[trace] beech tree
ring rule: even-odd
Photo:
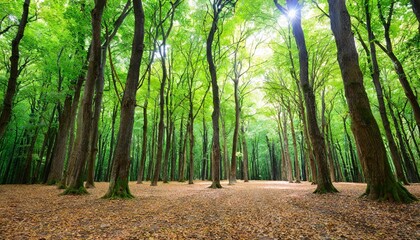
[[[309,82],[308,65],[308,55],[303,31],[301,25],[301,6],[297,0],[290,0],[286,1],[287,5],[287,9],[280,5],[277,0],[274,0],[277,7],[283,14],[288,14],[292,11],[294,11],[296,15],[291,21],[293,33],[299,52],[299,57],[300,69],[299,73],[301,87],[304,95],[308,120],[308,125],[309,133],[314,150],[315,158],[317,165],[317,188],[314,193],[319,193],[338,192],[332,184],[328,170],[326,150],[324,138],[321,133],[317,122],[315,102],[315,96],[312,87]],[[293,15],[289,15],[290,18]]]
[[[363,83],[363,76],[359,66],[358,57],[352,32],[350,18],[344,0],[335,1],[329,0],[329,13],[331,22],[331,26],[335,39],[337,47],[337,56],[340,67],[345,90],[345,94],[350,111],[350,115],[352,119],[352,129],[358,148],[358,154],[363,167],[367,183],[365,195],[370,199],[380,199],[407,203],[417,199],[405,189],[401,184],[396,181],[389,164],[384,144],[381,137],[377,123],[373,116],[365,89]]]
[[[213,129],[212,152],[212,184],[209,188],[222,188],[220,181],[220,159],[221,155],[220,146],[219,126],[220,108],[219,89],[217,79],[217,72],[216,67],[214,61],[213,44],[215,35],[218,29],[219,20],[222,18],[234,8],[237,1],[235,0],[212,0],[211,3],[211,13],[212,21],[210,30],[207,37],[206,46],[206,54],[211,80],[213,99],[213,104],[212,123]]]
[[[85,85],[83,97],[78,117],[76,138],[69,162],[68,174],[66,180],[66,189],[64,194],[86,194],[87,192],[83,185],[84,181],[83,174],[88,155],[92,112],[92,103],[95,83],[99,77],[101,57],[101,39],[100,41],[102,15],[106,4],[106,0],[97,0],[94,8],[91,13],[92,18],[91,22],[92,26],[92,38],[90,52],[89,65]]]
[[[130,163],[130,148],[133,129],[135,108],[136,104],[136,94],[138,87],[140,72],[140,67],[142,60],[144,49],[144,37],[145,33],[144,29],[145,19],[143,8],[142,0],[134,0],[133,5],[135,21],[134,28],[134,36],[132,44],[132,48],[130,62],[125,89],[121,104],[120,124],[114,156],[109,188],[104,198],[132,198],[133,196],[130,192],[128,184],[129,178],[128,179]]]

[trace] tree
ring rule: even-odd
[[[168,11],[166,15],[162,16],[163,3],[159,0],[159,9],[158,13],[160,18],[156,29],[160,34],[162,43],[158,46],[160,56],[162,71],[162,75],[159,94],[159,112],[158,137],[158,144],[155,169],[152,182],[151,181],[151,186],[156,186],[159,179],[161,168],[161,164],[163,152],[164,128],[164,117],[165,95],[165,91],[166,83],[168,76],[168,70],[166,61],[167,59],[166,47],[167,39],[172,29],[174,20],[175,11],[178,6],[181,2],[181,0],[177,0],[175,3],[170,2],[171,6],[170,10]],[[165,30],[164,24],[169,18],[169,26]],[[168,143],[171,140],[167,138]]]
[[[75,143],[69,161],[68,175],[67,176],[66,183],[67,187],[64,194],[86,194],[87,192],[83,185],[83,173],[88,155],[89,144],[92,113],[92,104],[95,84],[99,76],[101,59],[101,42],[100,38],[101,32],[101,24],[103,12],[106,4],[106,0],[97,0],[91,13],[92,37],[88,70],[84,91],[83,97],[78,117],[78,123]]]
[[[412,108],[415,120],[419,129],[420,129],[420,106],[416,96],[408,80],[407,75],[401,62],[395,54],[393,48],[392,41],[390,35],[390,31],[392,18],[394,11],[395,0],[391,0],[389,7],[388,16],[385,16],[384,8],[381,0],[377,0],[377,6],[379,13],[379,17],[384,29],[385,45],[384,47],[376,38],[375,43],[380,47],[382,51],[386,53],[393,63],[394,69],[398,76],[398,78],[406,96]]]
[[[291,20],[293,34],[299,51],[300,75],[299,73],[300,83],[304,96],[308,121],[308,127],[309,133],[314,150],[315,158],[317,165],[317,188],[314,193],[321,193],[338,192],[332,184],[328,169],[325,143],[324,138],[321,133],[317,122],[315,102],[315,96],[313,92],[313,89],[309,82],[308,63],[308,55],[303,31],[301,25],[301,6],[297,0],[287,0],[287,9],[280,5],[277,0],[274,0],[276,7],[284,14],[289,14],[289,17],[292,18],[291,12],[295,12],[296,15]]]
[[[214,62],[213,47],[214,38],[216,33],[218,29],[218,24],[220,19],[224,17],[225,11],[229,11],[230,9],[234,9],[237,0],[211,0],[212,17],[212,22],[210,30],[207,37],[206,46],[206,57],[209,67],[209,71],[211,79],[213,98],[213,104],[212,123],[213,129],[212,152],[212,184],[209,188],[222,188],[220,181],[220,159],[221,155],[220,146],[219,124],[220,112],[220,108],[219,89],[217,81],[217,72],[216,67]]]
[[[23,65],[19,66],[19,58],[20,60],[19,47],[20,43],[24,35],[25,29],[28,22],[29,8],[30,4],[30,0],[25,0],[23,6],[23,10],[21,18],[16,35],[12,42],[12,53],[10,57],[10,72],[7,87],[6,93],[4,97],[0,115],[0,138],[2,138],[6,130],[8,124],[12,115],[13,101],[16,92],[17,80],[20,74],[25,67],[28,63],[28,59],[24,61]],[[9,29],[7,27],[4,31]]]
[[[351,31],[351,23],[349,14],[344,0],[328,0],[331,28],[335,38],[337,49],[337,55],[345,90],[345,94],[349,108],[352,121],[352,129],[358,148],[358,154],[363,167],[367,183],[365,195],[370,199],[377,199],[408,203],[417,199],[411,194],[399,183],[395,179],[391,171],[386,152],[376,120],[374,119],[367,95],[363,83],[363,76],[359,66],[358,57],[353,35]]]
[[[136,93],[138,88],[140,67],[144,50],[144,37],[145,33],[144,29],[145,17],[142,4],[142,0],[134,0],[133,5],[135,21],[134,28],[134,36],[132,44],[132,49],[126,84],[121,104],[120,124],[113,162],[112,170],[108,192],[105,194],[104,198],[133,198],[133,196],[130,192],[128,184],[129,178],[128,178],[130,163],[130,148],[133,129],[135,108],[136,104]]]
[[[100,71],[95,86],[94,109],[93,115],[91,132],[90,137],[90,146],[88,158],[87,177],[85,187],[88,188],[94,187],[94,165],[98,151],[98,132],[99,120],[102,107],[102,103],[104,86],[105,78],[104,74],[108,48],[112,40],[115,36],[118,30],[131,10],[131,0],[128,0],[119,16],[113,24],[113,28],[110,33],[106,28],[105,40],[101,47],[101,56]]]

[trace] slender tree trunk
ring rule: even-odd
[[[203,180],[207,179],[207,169],[208,169],[207,165],[208,159],[207,160],[208,152],[208,141],[207,126],[206,124],[204,110],[203,111],[203,151],[201,175],[201,180]]]
[[[283,150],[284,155],[283,162],[285,165],[287,180],[290,182],[288,183],[293,183],[293,175],[292,164],[290,156],[289,147],[289,143],[287,129],[287,115],[284,115],[282,121],[283,119],[283,129],[282,127],[283,133],[283,141],[284,145]]]
[[[111,177],[108,191],[103,198],[132,198],[128,185],[129,177],[128,179],[130,163],[130,149],[133,129],[136,101],[136,94],[138,86],[140,66],[144,50],[144,37],[145,33],[144,28],[145,17],[142,4],[142,0],[134,0],[133,5],[135,22],[134,27],[134,36],[132,44],[132,49],[126,84],[121,104],[120,124],[114,157]]]
[[[412,195],[400,184],[395,179],[391,171],[384,144],[381,137],[378,126],[373,116],[365,89],[363,85],[363,76],[358,63],[358,56],[351,28],[350,18],[344,0],[328,0],[331,23],[331,27],[336,41],[338,58],[344,84],[346,98],[349,108],[352,121],[352,129],[358,148],[358,154],[362,164],[367,182],[367,188],[365,194],[369,199],[381,199],[402,202],[413,202],[416,198]]]
[[[243,168],[243,178],[244,182],[248,182],[249,181],[249,177],[248,160],[248,149],[246,139],[246,135],[245,130],[244,123],[242,123],[241,128],[242,142]]]
[[[234,90],[235,110],[235,124],[234,129],[232,146],[231,161],[229,180],[229,185],[232,185],[236,183],[236,173],[237,163],[236,158],[238,139],[239,132],[240,114],[240,110],[239,95],[238,86],[239,80],[236,76],[234,80],[233,79],[234,85]],[[235,53],[235,57],[236,59],[236,55]]]
[[[212,152],[212,184],[209,188],[222,188],[220,181],[220,159],[221,157],[219,129],[220,107],[219,91],[219,87],[217,81],[217,72],[216,67],[214,62],[213,49],[213,43],[216,32],[218,28],[218,22],[222,11],[224,7],[228,4],[234,3],[230,0],[213,1],[211,5],[213,14],[212,17],[213,21],[212,22],[211,28],[208,34],[206,44],[206,58],[208,63],[211,80],[213,97],[213,104],[212,123],[213,129]]]
[[[288,111],[289,115],[290,123],[291,130],[293,143],[294,155],[295,177],[296,176],[295,182],[298,183],[300,183],[301,176],[300,171],[298,155],[297,144],[295,131],[293,119],[293,115],[290,107],[289,106]]]
[[[406,185],[408,185],[408,182],[402,168],[401,163],[402,162],[401,157],[398,152],[398,149],[394,140],[386,111],[385,101],[384,100],[382,87],[380,81],[380,72],[376,52],[376,47],[374,42],[375,38],[373,32],[371,24],[371,17],[369,1],[368,0],[364,0],[365,11],[366,19],[366,26],[368,33],[370,52],[366,50],[370,64],[370,69],[372,78],[374,83],[379,105],[379,110],[383,125],[386,135],[388,142],[392,160],[394,164],[396,171],[397,179],[402,182]]]
[[[190,118],[189,128],[188,133],[189,131],[189,144],[190,142],[189,151],[189,184],[193,184],[194,174],[194,141],[195,143],[194,134],[194,119],[192,109],[193,106],[191,104],[190,109],[190,113],[189,120]],[[189,103],[192,104],[192,103],[193,102]]]
[[[167,136],[165,152],[164,158],[163,171],[163,181],[164,183],[168,183],[169,181],[169,171],[168,173],[169,167],[169,157],[172,146],[172,135],[174,131],[174,122],[172,121],[168,119],[168,121],[170,121],[169,124],[167,132]]]
[[[420,182],[419,181],[419,177],[415,163],[414,156],[414,155],[409,144],[409,142],[405,131],[404,130],[404,125],[402,121],[401,112],[396,114],[399,121],[399,123],[401,127],[402,138],[402,142],[404,143],[409,154],[405,159],[404,163],[406,167],[407,174],[409,177],[411,182],[416,183]]]
[[[21,18],[15,38],[12,41],[12,48],[10,60],[10,73],[7,86],[7,89],[4,97],[0,115],[0,138],[2,138],[6,130],[8,124],[10,120],[12,114],[13,100],[16,92],[17,84],[17,80],[24,65],[19,68],[19,46],[24,34],[25,29],[28,22],[29,8],[30,4],[30,0],[25,0],[23,6],[23,10]]]
[[[415,120],[419,129],[420,129],[420,107],[419,103],[407,78],[407,76],[400,60],[398,59],[393,50],[393,47],[390,35],[390,29],[392,17],[394,9],[395,0],[392,0],[389,7],[388,17],[385,19],[384,13],[382,7],[382,0],[378,0],[377,5],[379,12],[379,16],[382,24],[384,28],[384,35],[386,43],[386,47],[383,46],[377,41],[374,42],[386,53],[393,63],[394,69],[397,74],[398,78],[406,96],[412,108]],[[418,3],[413,5],[419,6]]]
[[[223,169],[222,170],[222,179],[229,179],[230,171],[229,161],[228,157],[227,140],[226,123],[222,114],[220,118],[221,122],[222,132],[222,146],[223,150],[222,164]]]
[[[299,52],[300,74],[299,73],[301,87],[303,91],[305,101],[308,120],[308,125],[309,135],[314,149],[315,159],[317,166],[317,188],[314,193],[321,193],[338,192],[332,184],[327,165],[325,142],[318,126],[316,114],[315,97],[312,87],[309,82],[308,67],[308,55],[303,31],[301,25],[301,6],[297,0],[287,0],[287,9],[296,9],[297,13],[296,17],[292,22],[292,30]],[[276,6],[281,10],[282,7],[275,0]]]

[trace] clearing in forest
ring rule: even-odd
[[[228,186],[226,182],[222,182],[223,189],[208,189],[210,182],[197,181],[192,185],[175,182],[152,187],[148,181],[141,184],[130,183],[131,192],[137,198],[130,200],[105,200],[100,198],[107,192],[108,183],[96,183],[96,188],[89,190],[90,194],[83,196],[60,196],[61,191],[54,186],[36,185],[0,185],[0,239],[420,239],[420,202],[409,204],[398,204],[383,202],[376,202],[358,198],[365,189],[366,184],[340,183],[334,184],[341,193],[322,195],[312,194],[316,187],[307,182],[299,184],[275,181],[252,181],[248,183],[239,182],[233,186]],[[420,198],[420,184],[413,184],[407,189]]]

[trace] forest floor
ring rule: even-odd
[[[312,194],[316,187],[307,182],[299,184],[275,181],[253,181],[246,183],[239,181],[236,185],[228,186],[226,182],[222,182],[223,189],[209,189],[210,182],[197,181],[192,185],[175,182],[168,184],[159,183],[158,187],[151,187],[149,181],[142,184],[130,183],[130,189],[135,198],[130,200],[105,200],[100,198],[107,192],[108,183],[96,183],[96,188],[88,190],[90,194],[82,196],[60,196],[61,191],[54,186],[36,185],[0,185],[0,239],[420,239],[420,202],[406,205],[366,200],[358,197],[365,191],[365,184],[347,183],[334,183],[340,193],[323,195]],[[420,198],[420,184],[413,184],[407,187],[413,194]]]

